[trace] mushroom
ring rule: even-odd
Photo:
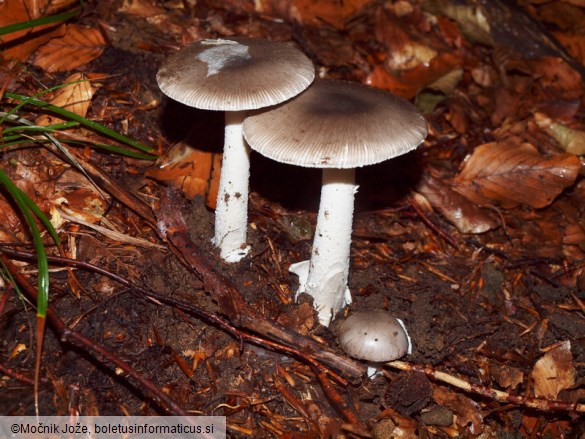
[[[237,262],[250,251],[246,243],[247,229],[249,172],[249,150],[242,137],[242,123],[247,111],[278,104],[296,95],[306,89],[314,79],[315,69],[310,59],[292,45],[287,43],[236,37],[238,38],[203,40],[189,45],[170,57],[158,71],[157,80],[160,88],[167,96],[188,106],[209,110],[225,111],[225,133],[223,158],[216,212],[214,243],[220,250],[221,257],[227,262]]]
[[[305,292],[312,296],[321,324],[327,327],[338,311],[351,302],[351,295],[348,288],[349,259],[355,192],[355,168],[381,162],[403,154],[417,147],[426,138],[427,128],[423,115],[409,102],[392,94],[360,84],[333,80],[316,80],[308,90],[288,102],[271,109],[250,114],[244,122],[244,136],[252,149],[278,162],[308,167],[323,168],[321,197],[310,261],[304,261],[293,265],[288,269],[299,276],[299,293]]]
[[[352,357],[376,363],[391,361],[401,357],[410,352],[411,347],[410,340],[402,322],[384,311],[376,310],[357,311],[341,323],[338,330],[338,341],[342,350]]]

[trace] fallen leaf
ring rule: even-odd
[[[502,388],[509,389],[515,389],[523,382],[524,378],[524,373],[519,369],[510,366],[504,365],[499,366],[494,366],[490,372],[494,376],[498,383]]]
[[[422,64],[412,69],[402,71],[398,74],[391,72],[384,66],[380,65],[376,65],[366,79],[366,83],[374,87],[387,90],[399,96],[409,99],[413,98],[419,90],[427,86],[454,69],[460,65],[460,59],[450,53],[439,53],[427,64]]]
[[[472,154],[467,157],[462,170],[453,182],[453,189],[478,205],[489,205],[495,201],[505,208],[512,208],[521,204],[525,204],[535,208],[541,208],[547,206],[567,187],[572,185],[580,169],[580,160],[572,154],[563,154],[547,159],[541,156],[533,145],[526,143],[520,143],[519,139],[512,137],[499,142],[484,144],[476,147]]]
[[[305,335],[309,334],[315,325],[315,314],[314,310],[310,304],[306,302],[304,302],[294,307],[291,307],[290,312],[284,313],[278,317],[277,322],[285,326],[293,329],[300,334]]]
[[[9,356],[8,355],[8,360],[11,360],[18,356],[20,353],[27,350],[27,346],[23,343],[18,343],[12,350]]]
[[[463,74],[463,70],[458,68],[453,70],[442,76],[418,92],[416,96],[415,103],[420,110],[424,113],[431,113],[439,103],[452,94],[461,79]]]
[[[431,176],[423,176],[417,187],[419,194],[425,197],[431,205],[436,210],[462,233],[483,233],[497,226],[497,223],[485,212],[480,208],[461,195]]]
[[[9,25],[28,21],[34,18],[27,6],[22,0],[6,0],[0,4],[0,28]],[[40,26],[30,29],[24,29],[1,36],[2,40],[1,41],[3,45],[13,40],[22,39],[25,35],[30,34],[55,25],[53,24],[49,25]]]
[[[578,223],[568,223],[565,228],[565,234],[563,237],[562,243],[566,245],[576,245],[583,251],[585,251],[585,231],[582,226]]]
[[[24,5],[26,9],[29,13],[31,19],[34,19],[54,14],[61,11],[67,7],[74,4],[79,2],[76,0],[19,0]]]
[[[546,57],[541,59],[531,60],[527,60],[526,63],[533,76],[538,79],[541,85],[546,91],[548,96],[555,96],[556,99],[568,100],[579,99],[583,96],[583,80],[579,73],[577,72],[562,59],[554,57]]]
[[[433,400],[440,405],[448,408],[456,414],[456,423],[462,427],[469,427],[471,434],[480,434],[483,430],[483,416],[479,404],[464,395],[454,392],[441,386],[435,386],[433,389]]]
[[[15,59],[24,62],[40,46],[53,38],[64,35],[65,29],[57,24],[50,24],[17,31],[1,36],[1,40],[3,53],[6,57]],[[0,27],[2,27],[31,20],[33,17],[22,0],[7,0],[0,4]]]
[[[535,396],[551,399],[556,399],[560,391],[572,387],[575,383],[575,376],[576,372],[574,367],[570,341],[566,340],[559,346],[549,351],[535,363],[532,373],[532,377],[534,381],[534,388]]]
[[[54,72],[70,70],[74,69],[91,61],[101,55],[107,43],[99,30],[73,24],[68,25],[64,25],[65,33],[62,37],[52,39],[42,46],[34,53],[33,60],[34,65],[43,69],[48,72]]]
[[[410,439],[419,438],[418,434],[419,426],[417,422],[411,418],[401,415],[393,409],[387,409],[378,416],[381,418],[373,427],[375,433],[374,437],[379,438],[406,439]]]
[[[79,0],[45,0],[42,2],[45,6],[41,9],[43,10],[43,15],[50,15],[62,11],[68,7],[79,4]]]
[[[563,35],[570,34],[571,29],[577,31],[583,28],[583,24],[585,24],[585,11],[582,7],[585,6],[585,0],[574,0],[581,3],[581,8],[576,5],[571,5],[569,1],[554,2],[546,3],[533,10],[537,13],[537,17],[540,21],[552,24],[556,30],[553,34],[565,48],[570,49],[562,39]]]
[[[153,178],[170,186],[179,188],[188,199],[192,199],[198,195],[203,195],[207,206],[215,209],[218,190],[221,161],[221,154],[199,150],[190,146],[184,142],[178,142],[166,154],[160,157],[154,167],[146,171],[146,176]]]
[[[585,8],[585,0],[561,0],[564,2],[578,7]]]
[[[165,15],[166,11],[161,5],[151,0],[125,0],[121,6],[118,10],[118,12],[140,17],[147,18],[160,15]]]
[[[574,129],[560,123],[555,122],[543,114],[538,112],[533,115],[537,125],[555,139],[564,151],[574,154],[579,155],[585,154],[585,131]]]
[[[526,432],[524,437],[529,437],[532,432],[537,431],[539,432],[539,436],[543,438],[560,438],[567,437],[567,432],[572,431],[571,421],[563,419],[551,419],[543,424],[542,419],[542,415],[538,414],[524,414],[522,417],[522,430]],[[581,439],[584,437],[577,432],[577,435],[572,437]]]
[[[22,221],[18,214],[14,209],[12,204],[0,193],[0,238],[1,242],[10,243],[17,243],[26,237],[23,227]]]
[[[288,2],[284,2],[272,0],[260,0],[254,2],[256,11],[263,14],[282,18],[295,21],[306,26],[321,26],[325,23],[340,29],[344,28],[348,18],[354,15],[365,5],[371,2],[371,0],[345,0],[340,2],[339,0],[323,0],[316,2],[312,0],[292,0]]]
[[[447,0],[421,0],[421,7],[426,11],[435,15],[444,15],[454,20],[459,26],[463,34],[472,41],[490,45],[493,43],[490,31],[490,25],[481,8],[472,3],[462,2],[455,2]]]
[[[103,216],[109,205],[109,200],[103,198],[95,186],[80,173],[72,168],[69,168],[61,174],[55,184],[55,188],[53,192],[50,200],[52,204],[51,208],[52,220],[55,227],[59,227],[66,219],[60,215],[58,208],[65,211],[69,215],[87,222],[96,223],[102,220]]]
[[[72,112],[80,116],[85,117],[89,108],[93,96],[94,90],[90,82],[84,74],[80,73],[74,73],[64,81],[65,86],[57,90],[55,94],[48,102],[52,104]],[[44,126],[53,124],[63,121],[54,115],[43,114],[36,119],[36,124]]]

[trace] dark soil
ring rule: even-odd
[[[413,341],[413,352],[404,360],[450,372],[471,383],[498,388],[521,394],[532,391],[531,371],[545,348],[569,339],[578,384],[585,380],[585,318],[567,304],[575,304],[573,295],[585,301],[585,292],[560,277],[562,259],[538,257],[529,250],[509,247],[526,233],[513,220],[514,213],[506,212],[507,226],[481,235],[465,236],[434,213],[430,219],[459,243],[455,249],[433,231],[412,208],[407,198],[428,162],[443,160],[429,148],[398,160],[359,170],[350,284],[354,302],[343,314],[364,309],[383,309],[403,320]],[[138,296],[105,277],[77,270],[77,277],[84,287],[79,297],[71,293],[66,271],[53,272],[51,304],[71,327],[117,354],[193,414],[227,415],[231,437],[270,437],[289,432],[288,437],[317,437],[317,430],[291,406],[280,389],[284,385],[322,425],[322,430],[339,434],[345,422],[336,405],[330,402],[309,366],[290,356],[247,343],[185,312]],[[213,213],[200,198],[185,201],[179,213],[190,227],[190,237],[212,264],[230,279],[251,306],[268,319],[290,324],[295,331],[318,339],[336,349],[335,322],[330,329],[317,326],[306,296],[294,303],[297,278],[286,271],[289,264],[309,257],[320,183],[320,172],[280,165],[254,155],[249,237],[252,253],[238,265],[223,264],[210,242],[213,232]],[[383,429],[411,418],[416,426],[411,437],[477,437],[467,425],[451,424],[454,411],[461,420],[471,413],[482,417],[483,437],[529,437],[522,420],[528,417],[540,420],[541,433],[547,423],[560,423],[564,437],[578,437],[579,420],[564,412],[541,412],[504,404],[430,381],[422,374],[388,370],[387,374],[336,388],[362,423],[374,428],[376,438],[394,437]],[[84,18],[88,25],[103,19],[118,31],[109,34],[112,46],[85,70],[117,75],[97,93],[92,112],[112,103],[111,94],[116,93],[123,116],[103,121],[120,130],[122,119],[130,121],[128,134],[163,149],[185,137],[197,121],[210,129],[208,148],[221,146],[221,114],[192,110],[163,98],[154,80],[158,65],[170,52],[167,46],[179,44],[142,19],[94,8]],[[49,330],[45,341],[39,398],[41,414],[83,413],[149,415],[167,413],[140,385],[85,351],[61,341]],[[166,248],[150,249],[121,245],[90,231],[76,234],[78,259],[94,263],[155,292],[187,301],[220,316],[223,311],[204,288],[202,279]],[[24,354],[9,356],[19,343],[33,347],[34,312],[26,311],[14,294],[0,318],[2,364],[30,378],[34,369],[34,349],[28,348]],[[123,186],[141,194],[149,194],[153,206],[166,188],[141,176],[150,163],[97,155],[92,158]],[[34,394],[29,384],[9,379],[0,384],[0,414],[34,414]],[[155,241],[156,236],[134,212],[114,202],[107,215],[131,234]],[[206,12],[237,29],[244,17],[217,7],[199,6],[191,12],[197,16]],[[514,389],[502,384],[503,370],[518,370],[523,377]],[[434,392],[464,399],[457,413],[456,404],[433,398]],[[157,98],[163,103],[154,110],[140,111],[134,107]],[[459,164],[450,157],[441,164],[453,174]],[[280,23],[273,26],[284,35],[296,31]],[[195,373],[190,377],[181,368],[182,363]],[[344,76],[344,69],[333,69],[333,75]],[[284,291],[287,301],[279,298],[278,289]],[[482,136],[480,127],[469,136]],[[445,421],[452,430],[438,428]]]

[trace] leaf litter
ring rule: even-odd
[[[63,220],[59,230],[71,259],[97,264],[124,278],[227,319],[240,331],[253,329],[266,338],[273,321],[320,344],[307,355],[324,360],[335,353],[337,361],[327,363],[341,380],[286,350],[266,344],[238,343],[218,327],[192,317],[174,306],[140,300],[90,272],[76,272],[82,288],[55,268],[51,304],[70,325],[128,360],[184,409],[227,416],[230,437],[502,437],[506,435],[568,437],[583,428],[570,406],[582,402],[585,363],[583,198],[580,151],[583,121],[582,49],[577,36],[583,28],[584,6],[578,2],[521,2],[513,8],[504,2],[477,2],[471,10],[446,0],[437,11],[427,2],[325,2],[293,1],[158,2],[135,0],[116,5],[116,12],[87,1],[82,18],[5,38],[6,54],[25,63],[23,72],[2,64],[3,88],[32,95],[51,85],[73,82],[54,93],[51,102],[110,126],[166,153],[156,164],[76,146],[75,139],[96,137],[76,127],[68,145],[89,172],[114,198],[101,198],[77,171],[46,150],[28,147],[6,151],[2,167],[45,212],[65,197],[69,208],[92,216],[91,224]],[[430,135],[416,155],[358,172],[359,190],[350,285],[355,299],[351,309],[383,308],[405,321],[415,344],[414,354],[404,359],[413,367],[424,366],[430,380],[392,369],[372,380],[359,380],[363,368],[338,351],[333,332],[315,325],[315,317],[305,297],[294,303],[295,282],[286,267],[308,256],[318,190],[318,175],[254,158],[251,237],[253,254],[243,267],[224,267],[210,244],[214,187],[219,156],[212,128],[203,115],[162,100],[154,80],[157,65],[175,49],[195,39],[235,35],[293,40],[311,56],[322,76],[364,82],[425,103]],[[165,412],[148,393],[135,394],[129,380],[111,380],[110,366],[64,350],[49,333],[43,361],[47,383],[40,396],[43,413],[142,414]],[[32,392],[21,392],[35,365],[27,355],[29,322],[13,294],[2,307],[5,360],[0,365],[5,376],[0,406],[3,414],[31,413]],[[7,0],[0,8],[2,26],[60,12],[72,3]],[[0,238],[27,251],[28,234],[2,197]],[[24,115],[42,126],[59,120],[28,106]],[[163,206],[167,190],[160,182],[183,191],[185,198]],[[444,374],[462,382],[466,392],[440,382]],[[537,412],[526,409],[522,398],[540,398]],[[167,219],[168,230],[156,229],[153,211]],[[75,80],[100,75],[100,88]],[[491,398],[490,389],[508,395],[506,399]],[[184,220],[191,230],[169,228]],[[202,252],[193,260],[193,242]],[[528,36],[521,46],[517,34]]]

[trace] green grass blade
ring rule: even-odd
[[[129,157],[138,159],[147,160],[154,160],[158,158],[156,155],[143,153],[111,145],[98,143],[92,143],[92,146],[111,152],[112,152]]]
[[[37,305],[37,316],[45,318],[48,305],[49,285],[49,272],[47,256],[40,232],[30,208],[30,203],[33,201],[21,191],[1,169],[0,172],[0,183],[8,192],[19,208],[25,219],[30,230],[37,255],[38,280],[37,283],[38,292]]]
[[[4,135],[16,132],[32,132],[39,133],[48,132],[52,133],[59,130],[63,130],[81,125],[77,122],[73,121],[68,121],[60,123],[44,126],[35,125],[27,126],[23,126],[21,125],[2,129],[2,135]]]
[[[59,22],[66,21],[74,17],[80,13],[81,8],[77,8],[71,11],[59,14],[26,21],[5,26],[0,28],[0,36],[8,34],[22,30],[36,27]]]
[[[60,244],[60,239],[57,233],[52,224],[45,214],[40,209],[28,195],[17,187],[15,187],[17,191],[19,191],[23,201],[28,209],[40,220],[43,225],[47,230],[51,236],[52,240],[58,245]]]
[[[89,79],[80,79],[78,80],[69,82],[57,85],[40,91],[32,97],[36,98],[68,86],[84,82],[89,81]],[[28,103],[25,101],[21,101],[21,103],[13,107],[10,111],[6,113],[2,113],[3,117],[0,120],[0,124],[4,123],[6,120],[12,116],[15,116],[20,108],[24,107]]]
[[[55,137],[45,131],[42,135],[46,137],[50,142],[54,144],[56,148],[60,150],[67,158],[73,166],[74,166],[100,191],[99,187],[91,178],[83,168],[73,156]],[[6,114],[0,113],[3,114],[5,119],[12,121],[16,121],[27,126],[35,126],[32,122],[27,119],[19,117],[13,114]]]
[[[89,128],[114,139],[122,143],[126,144],[144,152],[152,152],[153,148],[143,144],[131,138],[95,122],[80,116],[72,112],[38,99],[34,97],[30,97],[10,92],[5,92],[6,97],[18,100],[26,104],[30,104],[57,114],[63,117],[77,122]]]
[[[14,289],[26,312],[28,309],[28,304],[23,293],[22,292],[19,286],[13,277],[11,273],[4,263],[4,262],[0,260],[0,276],[4,278],[5,282],[10,283]]]
[[[66,140],[68,144],[84,146],[86,145],[125,156],[142,160],[154,160],[158,158],[156,155],[148,154],[127,149],[121,147],[104,144],[88,142]],[[0,141],[0,150],[14,146],[37,143],[41,144],[49,142],[53,143],[50,139],[34,138],[18,135],[11,135],[13,136],[8,136]]]

